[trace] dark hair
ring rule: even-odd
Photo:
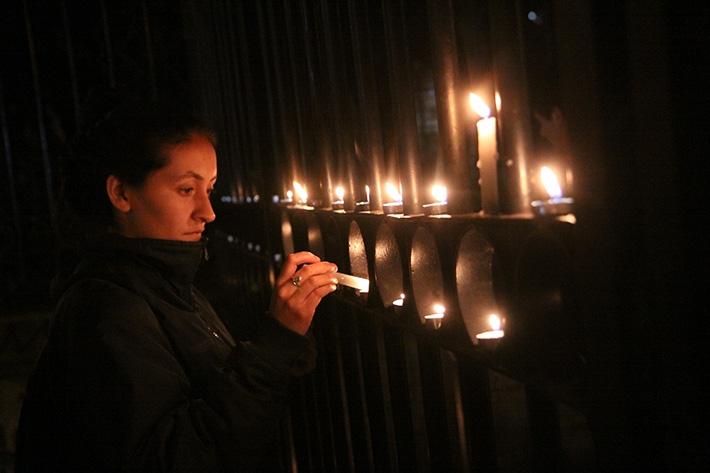
[[[106,232],[113,224],[113,211],[105,189],[106,178],[113,174],[127,184],[137,186],[141,185],[150,173],[164,166],[168,158],[164,151],[166,147],[187,141],[194,134],[206,137],[215,146],[216,138],[214,131],[198,118],[182,107],[166,101],[152,101],[131,99],[123,102],[112,109],[76,138],[67,157],[64,161],[62,187],[63,223],[70,226],[70,233],[76,234],[78,227],[83,235]]]

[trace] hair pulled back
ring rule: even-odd
[[[150,173],[161,168],[167,164],[166,148],[188,141],[192,135],[205,136],[214,146],[216,142],[215,134],[207,125],[183,108],[167,102],[131,99],[123,102],[102,117],[91,127],[75,139],[68,156],[64,163],[62,190],[62,202],[64,210],[63,223],[72,227],[67,233],[75,233],[80,228],[83,235],[96,235],[108,231],[113,225],[113,210],[105,189],[107,176],[114,175],[128,185],[141,186]]]

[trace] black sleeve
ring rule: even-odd
[[[298,369],[311,344],[308,339],[292,332],[272,320],[265,323],[254,340],[236,345],[227,356],[222,356],[205,330],[185,328],[179,314],[167,321],[178,326],[164,327],[144,299],[109,283],[92,280],[81,285],[81,297],[67,297],[62,308],[68,328],[66,339],[70,357],[66,373],[68,411],[72,413],[70,428],[82,433],[81,448],[90,455],[89,461],[112,472],[118,464],[131,471],[251,471],[261,458],[263,448],[278,430],[279,417],[285,409],[288,383],[292,373]]]

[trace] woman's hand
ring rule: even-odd
[[[332,274],[337,271],[337,266],[332,263],[321,261],[319,257],[309,252],[304,251],[289,255],[276,282],[275,295],[272,301],[272,312],[277,320],[283,325],[295,332],[304,335],[310,326],[315,310],[323,297],[337,289],[337,279]]]

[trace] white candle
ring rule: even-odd
[[[399,298],[394,300],[392,304],[399,307],[402,307],[404,303],[405,295],[404,293],[401,293]]]
[[[500,317],[496,314],[490,314],[488,320],[491,330],[482,332],[477,334],[476,338],[480,340],[486,340],[499,339],[504,337],[504,332],[501,328],[501,321]]]
[[[481,188],[481,197],[482,209],[484,213],[497,213],[499,209],[497,166],[498,157],[497,142],[497,122],[495,117],[490,117],[490,108],[475,94],[471,93],[469,96],[471,107],[482,118],[476,122],[478,138],[478,155],[479,181]]]
[[[333,275],[338,279],[338,284],[345,286],[350,287],[357,290],[362,293],[367,293],[369,290],[369,281],[368,279],[350,275],[337,272]]]
[[[308,200],[308,193],[305,186],[296,181],[293,181],[293,186],[297,196],[299,203],[304,204],[306,204]]]
[[[446,309],[442,304],[434,304],[433,307],[434,313],[430,314],[424,316],[425,319],[429,320],[442,319],[445,317],[445,313]]]
[[[540,172],[540,178],[545,189],[549,197],[547,200],[535,200],[531,202],[534,211],[541,216],[551,215],[551,216],[567,214],[571,213],[574,200],[569,197],[564,197],[556,175],[552,169],[546,166],[542,166]]]

